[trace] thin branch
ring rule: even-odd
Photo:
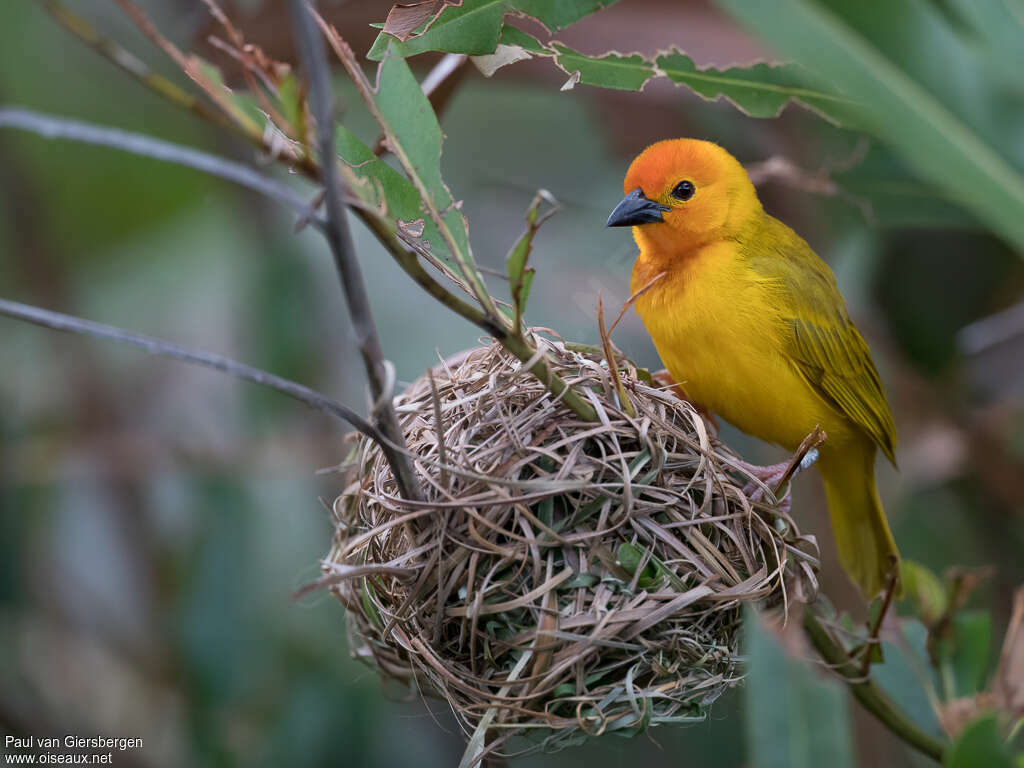
[[[869,676],[874,649],[881,646],[880,632],[883,623],[896,595],[900,569],[899,559],[895,555],[890,554],[890,568],[886,580],[886,586],[881,607],[877,616],[870,627],[867,641],[865,642],[860,669],[861,676]]]
[[[490,317],[474,310],[449,292],[421,268],[415,256],[409,258],[411,245],[404,242],[391,223],[378,212],[364,205],[350,201],[351,208],[404,270],[433,296],[444,304],[492,335],[523,362],[534,361],[530,369],[558,397],[581,418],[587,421],[597,421],[597,415],[593,407],[551,370],[545,359],[537,357],[536,350],[521,338],[513,338],[507,333],[500,315]],[[194,80],[196,75],[185,56],[174,46],[163,38],[137,5],[131,0],[115,0],[118,4],[145,35],[159,47]],[[321,169],[307,153],[296,158],[275,155],[275,159],[293,167],[315,183],[320,181]],[[232,120],[226,125],[234,132],[261,149],[267,149],[262,132]],[[190,107],[172,94],[156,89],[158,93],[179,106]],[[223,121],[212,119],[207,110],[192,110],[196,114],[222,127]],[[128,68],[127,72],[146,83],[139,71]],[[320,20],[326,34],[334,31]]]
[[[461,248],[444,217],[435,204],[430,190],[421,177],[418,169],[406,152],[404,147],[381,112],[373,96],[374,88],[368,80],[351,48],[334,27],[330,26],[321,16],[316,15],[316,20],[335,53],[345,68],[371,114],[385,135],[389,148],[420,195],[423,206],[435,224],[459,269],[462,277],[468,284],[474,296],[488,314],[498,323],[505,323],[473,262],[472,255]],[[292,0],[294,4],[300,0]]]
[[[324,233],[333,253],[374,400],[373,413],[383,434],[402,451],[385,452],[403,498],[418,500],[421,496],[412,462],[405,450],[406,443],[394,409],[388,375],[364,282],[346,217],[345,204],[335,151],[334,108],[324,42],[317,29],[310,9],[303,0],[291,0],[290,5],[296,41],[306,75],[310,82],[312,108],[317,122],[317,136],[325,194],[327,225]]]
[[[139,134],[62,118],[44,115],[17,107],[0,107],[0,127],[9,127],[28,131],[49,139],[64,139],[112,148],[191,168],[244,186],[292,208],[300,217],[300,223],[310,223],[323,233],[327,222],[315,212],[312,206],[290,188],[244,165],[213,155]],[[403,270],[432,296],[450,309],[489,333],[500,336],[501,328],[488,323],[486,315],[449,292],[421,266],[411,248],[389,225],[385,219],[352,196],[346,196],[345,201],[370,229]]]
[[[312,408],[332,415],[348,423],[360,432],[384,446],[387,445],[380,431],[347,406],[305,386],[222,356],[180,346],[176,344],[116,327],[0,298],[0,314],[54,330],[79,334],[117,342],[140,348],[151,354],[214,369],[238,378],[276,390]]]
[[[804,625],[805,633],[824,660],[840,675],[844,677],[852,693],[862,705],[893,733],[904,742],[933,759],[941,761],[947,745],[935,737],[922,731],[870,678],[864,678],[858,666],[831,636],[809,608],[804,613]]]
[[[232,123],[224,115],[185,91],[163,76],[153,72],[133,54],[116,43],[102,36],[84,19],[69,9],[59,0],[36,0],[40,5],[65,29],[116,66],[135,78],[146,87],[179,106],[195,113],[205,120],[221,127],[227,127]]]
[[[423,92],[429,99],[433,108],[438,115],[444,110],[456,86],[466,72],[469,58],[466,54],[449,53],[444,56],[433,68],[424,79],[421,85]]]
[[[628,310],[635,302],[639,298],[658,283],[662,279],[668,275],[667,270],[659,273],[646,284],[631,294],[622,306],[619,313],[609,329],[609,334],[613,332]]]
[[[820,424],[816,424],[813,430],[803,440],[788,464],[773,490],[774,498],[781,499],[785,494],[786,486],[793,477],[801,471],[807,468],[817,460],[818,456],[817,449],[827,440],[827,433],[821,428]]]
[[[18,107],[0,107],[0,128],[7,127],[28,131],[48,139],[64,139],[107,147],[191,168],[241,185],[286,205],[298,214],[302,220],[310,222],[319,230],[324,230],[325,223],[304,199],[290,188],[242,164],[187,147],[156,139],[149,136],[63,118],[44,115]]]
[[[964,355],[978,355],[996,346],[1013,340],[1024,335],[1024,300],[996,313],[983,317],[962,328],[956,335],[957,346]]]

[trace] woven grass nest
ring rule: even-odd
[[[325,581],[347,609],[352,653],[384,675],[448,701],[469,736],[486,737],[488,753],[509,755],[563,747],[606,732],[630,735],[657,724],[703,719],[711,703],[739,680],[738,633],[743,602],[783,610],[794,600],[807,601],[816,590],[817,546],[766,493],[756,502],[742,492],[749,481],[732,452],[712,435],[700,415],[671,392],[643,379],[627,361],[618,370],[634,414],[620,406],[608,367],[601,357],[534,334],[534,341],[550,358],[556,371],[587,397],[600,414],[600,423],[585,422],[551,396],[540,382],[498,344],[480,347],[417,381],[395,402],[427,501],[403,502],[387,463],[374,443],[359,436],[348,460],[351,481],[334,504],[336,539],[323,565]]]

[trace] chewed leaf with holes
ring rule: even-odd
[[[506,14],[516,11],[534,16],[555,31],[602,7],[602,3],[592,0],[548,4],[545,10],[540,0],[465,0],[461,6],[446,6],[420,34],[402,43],[392,42],[403,57],[427,51],[466,53],[482,59],[477,64],[487,76],[513,62],[538,56],[549,57],[570,76],[564,87],[569,89],[577,83],[618,90],[641,90],[652,78],[665,77],[709,100],[726,99],[748,115],[761,118],[775,117],[791,102],[799,103],[838,125],[860,130],[862,108],[837,90],[812,83],[808,73],[792,64],[772,65],[763,62],[724,68],[700,67],[682,51],[675,48],[649,56],[611,52],[593,55],[580,52],[555,41],[545,42],[505,22]],[[393,37],[382,33],[369,53],[370,59],[380,59]]]
[[[403,58],[389,49],[379,67],[376,88],[372,96],[392,152],[409,163],[416,177],[412,184],[414,192],[423,191],[423,206],[412,219],[423,218],[427,223],[423,237],[431,244],[433,252],[457,272],[456,263],[460,257],[472,264],[466,220],[442,178],[440,164],[442,145],[442,133],[431,105]],[[440,225],[431,220],[430,207],[438,212],[441,220]],[[393,190],[404,196],[407,188],[394,186]],[[415,190],[416,180],[422,185],[422,190]],[[450,234],[450,238],[443,236],[442,227]]]
[[[425,220],[421,208],[421,198],[412,183],[404,176],[375,155],[368,146],[339,123],[336,127],[335,144],[337,153],[344,163],[346,180],[353,193],[368,205],[380,211],[398,227],[404,227],[408,235],[424,240],[439,251],[443,253],[443,242],[435,225]]]
[[[556,63],[571,76],[568,87],[578,82],[589,85],[595,85],[611,89],[636,91],[641,90],[646,82],[656,75],[654,67],[640,54],[625,55],[613,52],[594,57],[583,54],[554,41],[549,49],[554,52]]]
[[[419,2],[408,4],[397,4],[392,7],[383,26],[383,32],[402,42],[406,41],[417,34],[421,34],[444,9],[447,5],[459,5],[461,0],[423,0]]]
[[[548,0],[463,0],[461,5],[446,5],[437,16],[421,26],[423,31],[408,38],[405,42],[397,43],[394,37],[383,32],[378,37],[368,55],[371,60],[381,60],[391,42],[396,42],[398,52],[404,57],[428,51],[441,51],[474,55],[494,54],[506,14],[523,14],[533,17],[551,31],[557,31],[574,23],[585,16],[613,3],[618,0],[559,0],[555,3]]]
[[[660,71],[675,83],[685,85],[699,95],[710,100],[725,98],[751,117],[768,118],[778,116],[791,100],[800,103],[843,127],[857,127],[856,107],[841,94],[818,87],[807,87],[807,74],[795,65],[773,65],[758,63],[747,66],[721,69],[711,68],[698,68],[693,59],[675,48],[656,57],[655,63]]]

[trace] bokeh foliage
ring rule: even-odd
[[[631,91],[662,75],[709,98],[726,97],[754,117],[773,117],[792,98],[839,123],[784,111],[779,127],[679,94],[662,108],[681,132],[718,136],[746,160],[781,151],[806,168],[849,153],[859,127],[876,137],[865,160],[831,176],[843,193],[818,198],[804,188],[769,190],[768,199],[817,237],[864,314],[878,301],[868,327],[888,328],[886,360],[893,397],[926,411],[911,428],[953,428],[969,458],[947,474],[918,473],[889,507],[903,548],[938,571],[953,563],[997,563],[996,589],[972,599],[985,613],[958,614],[947,656],[955,697],[970,696],[991,677],[1005,616],[988,614],[1020,579],[1021,515],[981,461],[1010,472],[1022,460],[1008,451],[1024,430],[1019,396],[993,373],[983,378],[984,404],[1010,416],[996,432],[978,426],[977,396],[958,381],[985,369],[956,345],[956,333],[973,320],[1020,299],[1022,117],[1020,17],[995,15],[1004,5],[963,1],[853,4],[796,0],[766,15],[762,4],[725,0],[720,4],[797,65],[704,68],[682,52],[653,48],[637,56],[582,51],[586,41],[559,43],[504,17],[514,5],[558,30],[599,9],[595,1],[560,4],[557,18],[544,4],[467,0],[443,13],[426,33],[398,45],[381,36],[369,55],[386,60],[381,98],[392,98],[392,124],[415,135],[439,210],[450,207],[439,170],[463,208],[446,212],[461,242],[464,211],[481,264],[499,268],[535,187],[550,187],[566,206],[537,239],[530,319],[594,342],[589,302],[598,289],[622,297],[630,250],[599,232],[600,221],[615,198],[626,158],[613,156],[598,92],[514,80],[515,64],[488,82],[467,82],[440,123],[448,137],[442,157],[440,129],[404,119],[409,103],[425,102],[402,56],[430,50],[489,54],[500,42],[552,60],[579,84]],[[291,604],[287,592],[310,575],[327,542],[327,520],[312,499],[334,496],[333,476],[310,472],[340,459],[336,432],[260,393],[123,354],[5,326],[0,348],[14,373],[0,387],[7,408],[0,417],[5,461],[1,489],[3,643],[15,661],[5,671],[2,727],[9,730],[106,728],[90,700],[134,689],[139,729],[163,717],[154,764],[334,764],[451,764],[458,750],[417,707],[393,704],[345,656],[339,612],[330,603]],[[218,182],[125,155],[5,135],[0,285],[5,293],[211,346],[232,347],[249,360],[360,400],[359,376],[337,369],[346,343],[333,275],[313,237],[289,238],[287,219]],[[11,3],[0,9],[2,36],[23,44],[0,46],[0,97],[222,150],[224,139],[140,90],[129,89],[108,66],[70,43],[36,10]],[[364,234],[360,236],[387,351],[406,380],[420,374],[438,343],[449,353],[471,343],[475,331],[429,305]],[[752,764],[762,765],[799,734],[764,727],[765,691],[793,690],[795,703],[836,725],[808,748],[845,756],[850,740],[841,697],[755,632],[753,672],[743,708]],[[640,740],[558,758],[559,764],[742,764],[739,720],[732,716],[704,728],[655,734],[666,750],[657,753]],[[878,669],[887,687],[929,729],[939,728],[926,690],[945,684],[928,669],[927,628],[909,621]],[[381,188],[397,219],[422,217],[409,182],[385,161],[369,159],[377,128],[354,108],[339,133],[339,153]],[[1010,764],[995,724],[985,717],[965,729],[948,765]],[[68,685],[31,663],[40,659],[107,660],[60,698],[52,691]],[[635,327],[616,342],[656,362]],[[55,53],[26,60],[25,41],[45,49],[60,41]],[[633,151],[655,137],[638,128],[628,136]],[[149,454],[142,463],[125,462],[141,443]],[[444,251],[426,216],[427,240]],[[997,362],[1021,347],[996,347]],[[876,212],[867,224],[857,202]],[[934,402],[920,406],[922,387]]]

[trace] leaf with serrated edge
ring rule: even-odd
[[[842,83],[843,92],[865,106],[860,115],[869,130],[896,150],[911,170],[949,192],[956,201],[1024,253],[1024,177],[1006,161],[997,147],[988,143],[935,96],[928,84],[919,81],[899,66],[873,40],[866,37],[823,4],[800,0],[779,0],[771,4],[749,0],[716,0],[716,4],[758,35],[766,44],[805,66],[818,82]]]
[[[466,260],[472,263],[466,220],[442,179],[440,165],[442,146],[442,132],[427,98],[403,58],[392,51],[386,54],[379,67],[374,97],[374,101],[382,119],[386,124],[422,183],[433,207],[440,215],[452,236],[455,246]],[[423,216],[428,211],[420,211],[414,216],[402,217],[411,219]]]
[[[806,86],[807,75],[793,64],[772,65],[762,62],[719,69],[712,67],[701,68],[681,50],[671,49],[658,55],[654,61],[660,72],[676,83],[685,85],[703,98],[710,100],[725,98],[742,111],[753,117],[766,118],[777,117],[790,101],[798,102],[833,122],[848,127],[856,125],[856,111],[850,101],[841,95]]]
[[[421,2],[394,5],[389,12],[383,27],[383,32],[390,35],[403,42],[417,34],[416,30],[422,27],[429,28],[430,23],[442,12],[447,5],[456,3],[442,2],[442,0],[422,0]]]
[[[725,99],[746,114],[760,118],[777,117],[790,102],[799,103],[834,123],[851,128],[859,127],[856,105],[841,95],[805,85],[806,74],[796,65],[778,65],[761,62],[721,69],[699,67],[682,51],[674,48],[657,54],[652,62],[639,53],[625,55],[614,51],[598,56],[583,54],[555,41],[546,46],[531,35],[507,24],[502,31],[501,44],[519,46],[534,56],[549,56],[572,77],[563,91],[578,83],[618,90],[641,90],[651,78],[663,76],[709,100]]]
[[[379,211],[397,226],[402,222],[416,222],[416,227],[404,226],[403,231],[423,241],[431,252],[437,254],[446,252],[442,236],[432,221],[424,219],[420,197],[412,182],[381,159],[375,156],[369,147],[342,125],[337,124],[335,136],[335,147],[339,157],[345,162],[346,175],[353,192],[364,202]]]
[[[493,54],[471,57],[472,62],[485,77],[491,77],[499,69],[513,63],[531,58],[531,54],[520,46],[508,45],[499,43]]]
[[[657,74],[652,64],[639,53],[623,54],[612,51],[597,57],[582,54],[554,40],[550,46],[558,66],[571,75],[579,73],[575,80],[587,85],[596,85],[611,89],[637,91],[642,90],[647,81]]]
[[[488,55],[495,51],[506,14],[518,14],[532,17],[551,31],[557,31],[574,23],[585,16],[613,3],[618,0],[559,0],[555,3],[548,0],[463,0],[462,6],[449,6],[438,16],[424,33],[398,44],[398,52],[404,57],[428,51],[441,51],[474,55]],[[373,61],[383,57],[388,45],[395,38],[381,33],[367,55]]]

